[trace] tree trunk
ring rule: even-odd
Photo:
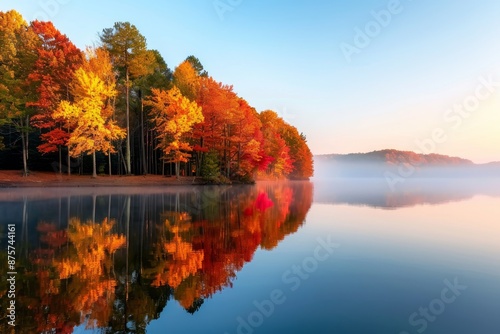
[[[125,171],[125,175],[127,175],[127,171],[126,168],[127,170],[126,162],[123,156],[123,154],[120,148],[119,154],[121,162],[122,160],[123,167]]]
[[[26,129],[25,133],[26,139],[26,159],[28,162],[29,156],[29,126],[30,122],[29,120],[29,116],[26,116]]]
[[[62,148],[59,144],[58,148],[59,154],[59,174],[62,174]],[[69,169],[69,166],[68,167]]]
[[[116,96],[114,96],[112,102],[113,100],[112,108],[113,112],[112,114],[112,118],[113,122],[115,120],[116,102]],[[108,153],[109,161],[109,174],[111,177],[112,173],[112,165],[111,152]],[[120,164],[119,159],[121,148],[121,141],[120,143],[120,148],[118,151],[118,167],[117,174],[120,174]]]
[[[67,173],[69,177],[71,174],[71,162],[70,149],[68,145],[67,149],[68,153],[67,154]]]
[[[177,161],[175,163],[175,168],[176,178],[179,179],[180,169],[179,171],[180,167],[180,163],[181,162]]]
[[[109,172],[109,176],[112,176],[112,165],[111,152],[109,149],[108,154],[108,164]]]
[[[126,174],[129,175],[131,174],[131,155],[130,134],[130,128],[129,103],[129,70],[127,67],[126,72],[126,129],[127,133],[126,150]]]
[[[230,125],[226,124],[224,126],[224,137],[223,141],[224,149],[224,164],[223,162],[224,169],[224,173],[227,178],[229,178],[230,174],[230,164],[231,154],[229,142]]]
[[[26,128],[28,123],[24,124],[24,121],[21,117],[21,123],[20,121],[21,129],[22,148],[23,164],[23,176],[27,176],[28,174],[28,170],[27,159],[28,161],[27,146],[28,132]],[[26,118],[28,121],[28,116]]]
[[[95,151],[92,152],[93,166],[93,173],[92,177],[95,178],[97,177],[96,168],[96,156]]]
[[[68,144],[67,148],[68,152],[67,159],[67,170],[68,170],[67,172],[69,177],[71,174],[71,163],[70,148]],[[69,127],[69,125],[67,130],[69,135],[70,132]]]
[[[146,152],[145,149],[144,130],[144,115],[143,117],[144,109],[142,94],[142,91],[141,93],[141,137],[142,157],[143,166],[142,164],[143,171],[143,174],[146,175],[148,171],[147,170]]]
[[[196,167],[196,176],[199,177],[201,176],[201,168],[203,160],[204,153],[202,151],[198,151],[196,155],[197,156]],[[203,148],[204,143],[203,138],[203,134],[202,137],[200,139],[200,148]],[[204,131],[204,128],[202,128],[202,131]]]
[[[24,136],[24,134],[22,134],[22,144],[23,148],[22,152],[23,158],[23,176],[28,176],[27,156],[26,147],[26,139]]]

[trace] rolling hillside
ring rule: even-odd
[[[386,177],[390,173],[403,177],[483,177],[500,176],[500,162],[494,162],[486,164],[476,164],[469,160],[458,157],[436,154],[420,154],[409,151],[400,151],[392,149],[387,149],[365,153],[338,154],[320,155],[315,156],[315,165],[316,177]]]

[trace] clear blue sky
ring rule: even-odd
[[[360,152],[388,148],[439,153],[462,156],[478,162],[500,160],[500,87],[495,86],[496,81],[500,82],[500,2],[493,0],[434,1],[430,0],[358,0],[293,0],[213,0],[115,1],[39,0],[33,1],[1,0],[0,10],[16,9],[29,21],[36,17],[49,19],[80,48],[99,42],[97,34],[117,21],[128,21],[135,25],[147,39],[149,48],[159,50],[172,69],[190,54],[196,55],[215,80],[234,85],[234,90],[258,110],[273,109],[305,134],[314,154]],[[382,24],[376,22],[372,12],[392,10],[389,17],[382,15]],[[355,43],[357,31],[365,32],[369,31],[369,45],[361,38]],[[347,44],[357,48],[348,61],[344,50]],[[460,113],[453,106],[468,103],[468,111]],[[481,77],[494,83],[489,85],[482,84]],[[478,88],[481,99],[474,97]],[[436,127],[438,135],[432,140]]]

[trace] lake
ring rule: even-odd
[[[68,188],[34,188],[0,189],[1,278],[0,289],[2,313],[0,333],[13,333],[3,312],[15,299],[15,319],[19,333],[199,333],[207,334],[296,333],[373,333],[377,334],[450,333],[500,334],[500,180],[413,179],[391,190],[383,179],[316,179],[312,182],[261,182],[251,186]],[[14,224],[16,257],[15,298],[8,297],[7,253],[9,224]]]

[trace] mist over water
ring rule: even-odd
[[[500,197],[500,178],[465,178],[449,176],[445,178],[412,178],[402,179],[395,184],[392,179],[364,177],[338,178],[314,178],[315,196],[315,203],[336,204],[361,205],[391,209],[426,204],[439,204],[462,201],[472,198],[478,195],[484,195],[494,197]]]
[[[336,178],[393,178],[407,179],[430,178],[500,178],[500,163],[494,163],[475,165],[476,164],[446,165],[421,165],[409,163],[386,163],[385,161],[341,162],[330,161],[322,159],[315,159],[315,169],[314,180],[322,180]]]

